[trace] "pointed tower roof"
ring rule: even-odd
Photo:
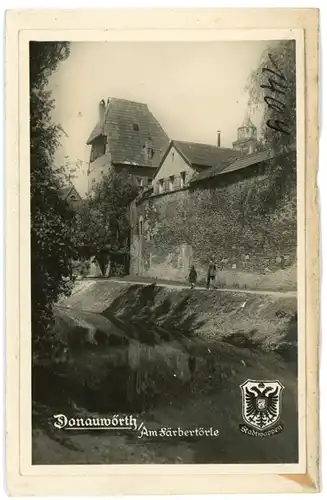
[[[245,128],[243,127],[252,128],[256,128],[256,127],[251,120],[249,113],[250,112],[247,112],[245,117],[240,128]]]

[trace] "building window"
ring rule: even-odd
[[[143,178],[138,178],[140,177],[136,178],[137,184],[139,188],[143,188],[144,186],[144,182]]]
[[[106,151],[106,137],[102,136],[100,136],[93,141],[92,145],[91,156],[90,161],[92,162],[96,160],[98,158],[104,155]]]
[[[151,186],[152,184],[152,178],[148,178],[147,181],[148,185]]]
[[[139,236],[143,236],[143,218],[142,215],[139,219]]]
[[[164,189],[164,179],[160,179],[159,182],[159,193],[163,193]]]
[[[137,123],[134,123],[133,126],[133,130],[135,131],[139,131],[139,127]]]
[[[174,151],[172,151],[172,156],[171,154],[172,160],[173,163],[174,159]]]
[[[186,175],[185,172],[181,172],[181,188],[184,188],[185,186],[185,179]]]
[[[154,155],[154,151],[152,139],[151,137],[148,137],[145,144],[144,143],[144,148],[145,154],[148,160],[150,160],[152,159]]]
[[[174,187],[174,176],[170,176],[169,179],[169,191],[173,191]]]

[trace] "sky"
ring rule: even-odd
[[[62,147],[58,150],[56,161],[60,164],[67,162],[73,167],[78,160],[82,163],[73,181],[80,194],[84,195],[87,189],[87,167],[91,148],[85,144],[98,118],[98,105],[101,100],[113,97],[147,103],[149,108],[171,139],[216,144],[217,130],[221,130],[221,147],[230,147],[237,136],[237,129],[244,119],[247,111],[248,96],[245,88],[250,73],[257,68],[262,52],[269,46],[269,41],[252,41],[230,42],[72,42],[70,58],[63,62],[49,80],[49,86],[56,101],[53,117],[56,122],[60,123],[66,133],[61,140]],[[262,114],[261,109],[251,118],[259,128]]]

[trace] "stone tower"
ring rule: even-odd
[[[238,129],[237,134],[237,140],[233,142],[233,148],[241,152],[242,155],[247,155],[255,152],[256,146],[258,141],[257,138],[257,129],[250,119],[249,115],[247,115],[242,124]]]

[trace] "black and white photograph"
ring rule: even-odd
[[[252,493],[294,493],[319,491],[319,332],[320,298],[318,162],[318,9],[240,9],[75,10],[10,11],[6,19],[6,243],[6,437],[7,493],[12,496],[54,496]]]
[[[30,41],[29,50],[30,124],[31,309],[32,329],[32,465],[120,464],[295,464],[299,463],[298,390],[297,223],[296,41],[292,39],[201,42],[90,42]]]

